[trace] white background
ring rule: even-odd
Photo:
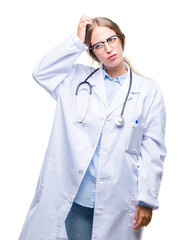
[[[120,1],[96,0],[92,1],[82,0],[74,1],[50,0],[34,0],[30,1],[22,0],[7,0],[0,3],[0,42],[0,163],[0,240],[18,239],[24,220],[34,194],[35,189],[41,166],[49,138],[55,111],[55,102],[46,91],[41,88],[32,78],[32,72],[35,66],[46,52],[67,37],[76,30],[77,24],[81,15],[85,14],[91,17],[102,16],[110,18],[119,24],[126,37],[126,43],[125,56],[129,58],[133,66],[143,75],[156,80],[162,90],[166,104],[167,116],[166,139],[168,153],[165,163],[165,169],[159,198],[160,204],[160,209],[154,212],[152,223],[145,230],[143,240],[184,239],[184,217],[185,213],[184,206],[185,196],[184,192],[185,178],[185,160],[184,155],[185,143],[184,138],[185,122],[184,105],[185,101],[184,66],[185,43],[184,26],[185,18],[183,1],[159,0],[134,0]],[[87,64],[91,62],[84,53],[81,58],[82,63]]]

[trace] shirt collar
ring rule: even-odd
[[[105,70],[105,66],[103,64],[103,72],[104,80],[115,81],[117,81],[122,85],[123,82],[127,76],[129,71],[129,67],[128,64],[127,64],[124,62],[123,62],[125,67],[127,70],[127,72],[121,76],[117,77],[116,76],[112,78],[111,78]]]

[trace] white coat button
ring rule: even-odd
[[[81,176],[83,174],[83,170],[79,170],[78,172]]]

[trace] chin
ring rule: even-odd
[[[105,67],[113,68],[117,67],[123,63],[123,62],[122,58],[120,62],[120,58],[119,61],[117,58],[115,61],[106,63],[105,64],[104,63]]]

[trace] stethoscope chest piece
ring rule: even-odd
[[[122,116],[117,117],[115,118],[115,122],[118,127],[123,127],[125,124],[125,122]]]

